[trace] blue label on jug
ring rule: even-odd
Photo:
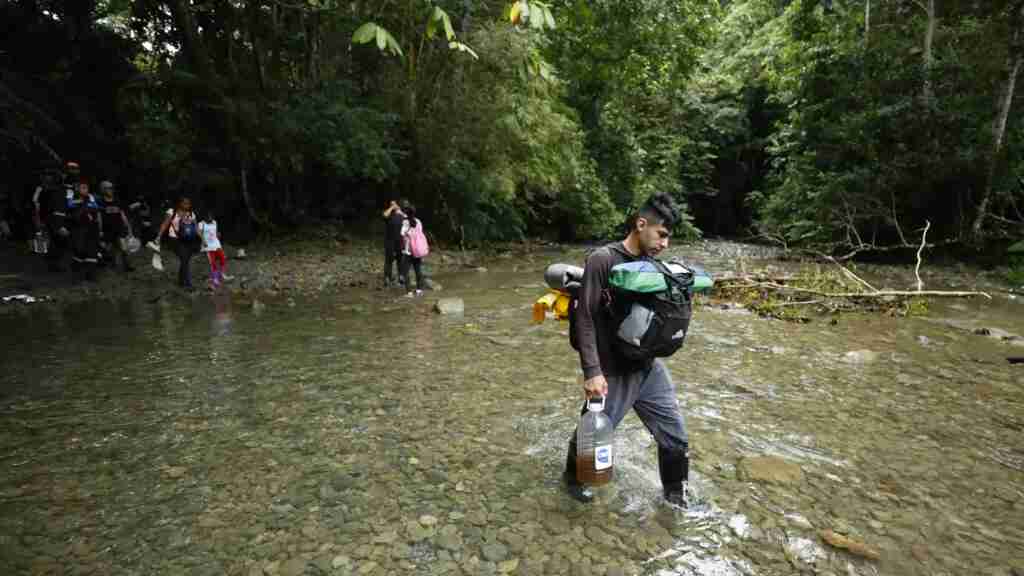
[[[595,454],[595,469],[599,471],[613,467],[612,466],[612,445],[604,445],[596,447]]]

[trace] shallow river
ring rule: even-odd
[[[35,304],[0,318],[0,574],[431,574],[742,575],[1005,574],[1024,569],[1024,367],[1005,362],[1024,348],[970,332],[977,326],[1019,332],[1024,324],[1024,301],[1003,298],[935,303],[925,317],[849,316],[800,324],[757,318],[735,309],[698,307],[685,349],[668,361],[690,429],[695,503],[685,513],[661,503],[654,445],[634,414],[616,431],[616,481],[587,507],[565,497],[558,481],[580,397],[578,365],[560,323],[529,324],[531,302],[542,293],[541,270],[559,254],[528,258],[496,260],[489,271],[440,276],[445,291],[412,301],[386,292],[350,292],[335,299],[253,302],[240,298],[167,296],[156,302],[103,302],[71,308]],[[769,484],[744,474],[745,457],[781,457],[784,476]],[[831,529],[879,553],[877,561],[832,547],[820,535]],[[444,318],[429,311],[438,295],[465,299],[465,316]],[[734,266],[726,256],[681,249],[713,270]]]

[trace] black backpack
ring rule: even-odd
[[[693,272],[678,262],[663,263],[657,260],[638,261],[614,266],[610,283],[609,311],[616,334],[616,348],[623,357],[634,362],[670,356],[683,346],[692,315],[692,290],[694,282]],[[615,270],[622,267],[645,268],[643,274],[657,281],[641,286],[647,290],[635,290],[636,286],[616,284]]]
[[[654,358],[671,356],[683,346],[692,314],[692,294],[694,283],[694,275],[692,270],[678,262],[663,263],[657,260],[639,260],[616,265],[613,270],[619,269],[624,276],[629,268],[636,268],[655,280],[661,279],[661,287],[648,283],[646,287],[654,291],[638,291],[625,284],[617,285],[611,273],[609,285],[602,295],[602,307],[611,319],[610,323],[616,334],[616,349],[623,358],[632,361],[644,361]],[[571,296],[568,311],[570,344],[576,351],[580,349],[575,327],[581,282],[576,281],[565,282],[564,290]]]

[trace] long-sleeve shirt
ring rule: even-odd
[[[600,375],[620,375],[642,368],[644,364],[631,362],[616,354],[614,346],[615,331],[610,314],[606,308],[607,298],[606,294],[609,289],[609,274],[612,267],[621,263],[645,259],[641,256],[634,256],[627,251],[621,241],[595,250],[588,257],[585,264],[576,313],[575,327],[581,362],[585,380]]]

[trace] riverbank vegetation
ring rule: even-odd
[[[436,238],[469,247],[539,235],[567,240],[612,238],[629,210],[653,190],[669,190],[688,211],[680,236],[752,236],[790,248],[812,248],[835,257],[894,255],[912,260],[924,226],[929,225],[928,248],[945,248],[1006,264],[1007,248],[1024,235],[1024,128],[1019,77],[1024,63],[1024,1],[876,0],[613,0],[485,1],[235,0],[211,3],[186,0],[13,0],[0,7],[9,32],[0,41],[0,160],[14,204],[23,204],[43,167],[77,159],[89,177],[117,180],[122,190],[166,198],[187,192],[215,210],[230,233],[275,235],[327,219],[358,230],[392,197],[412,199]]]

